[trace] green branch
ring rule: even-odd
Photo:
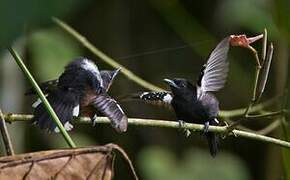
[[[238,108],[240,109],[226,110],[220,110],[219,112],[219,116],[223,118],[230,118],[244,115],[246,108]],[[265,108],[274,104],[280,97],[275,97],[259,104],[253,106],[249,111],[249,113],[251,113],[263,110]]]
[[[8,48],[11,54],[14,58],[18,65],[21,69],[32,85],[33,87],[36,91],[39,97],[44,104],[53,121],[55,122],[61,133],[68,144],[71,148],[75,148],[76,146],[72,139],[71,138],[66,131],[61,122],[52,108],[45,96],[36,82],[33,77],[28,70],[18,54],[11,48]]]
[[[178,122],[162,120],[146,119],[133,118],[129,118],[128,120],[128,124],[132,126],[141,126],[161,128],[172,128],[179,129],[180,127]],[[290,142],[285,141],[271,137],[265,136],[250,132],[238,130],[233,130],[233,134],[234,134],[238,137],[242,137],[259,141],[263,141],[262,142],[275,144],[281,146],[281,147],[290,148]],[[5,120],[10,123],[18,121],[28,121],[32,119],[33,117],[32,115],[18,114],[5,114]],[[185,123],[185,127],[190,130],[195,131],[203,131],[204,129],[204,125],[199,124]],[[210,132],[214,132],[223,134],[227,132],[227,128],[226,126],[220,127],[214,126],[210,126],[209,129]],[[104,117],[98,117],[97,119],[97,123],[104,124],[110,124],[110,122],[108,118]],[[78,123],[87,123],[88,125],[92,121],[88,118],[82,117],[84,118],[80,118],[76,119],[77,124]]]

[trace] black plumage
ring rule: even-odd
[[[171,105],[175,112],[176,116],[179,121],[183,121],[197,123],[205,125],[204,134],[207,138],[210,150],[211,155],[214,156],[217,154],[218,148],[218,136],[212,132],[208,132],[209,125],[219,125],[219,121],[217,119],[219,108],[219,103],[215,96],[211,92],[217,91],[223,87],[225,83],[228,72],[228,65],[227,56],[229,48],[229,38],[227,37],[219,43],[210,55],[207,62],[203,67],[195,85],[191,84],[188,80],[179,78],[169,79],[163,79],[170,85],[171,92],[144,92],[138,95],[139,96],[134,95],[133,98],[143,99],[146,102],[156,102]]]
[[[92,61],[85,58],[79,58],[68,64],[65,68],[65,70],[58,79],[45,82],[40,84],[41,88],[46,95],[48,100],[63,124],[67,130],[71,130],[73,127],[70,123],[74,116],[89,116],[95,123],[96,113],[99,112],[108,117],[111,121],[112,126],[119,132],[123,132],[127,130],[127,117],[118,103],[107,94],[108,91],[115,77],[118,73],[120,69],[112,71],[99,71],[97,66]],[[44,106],[39,99],[33,104],[34,110],[34,122],[42,129],[58,132],[59,131],[55,124],[51,119]],[[28,95],[35,94],[35,90],[29,89],[26,94]]]

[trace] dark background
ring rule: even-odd
[[[35,0],[13,1],[0,1],[0,40],[2,48],[0,52],[0,103],[2,111],[17,113],[32,113],[31,105],[34,99],[23,95],[29,84],[4,46],[12,45],[24,58],[26,64],[38,81],[43,81],[55,78],[62,72],[65,65],[75,57],[84,56],[96,61],[100,69],[112,69],[53,23],[50,18],[54,16],[62,19],[83,35],[99,49],[146,80],[164,88],[163,78],[182,77],[195,81],[202,65],[218,41],[231,34],[245,34],[252,36],[262,33],[264,28],[268,29],[269,38],[274,44],[275,51],[269,79],[262,101],[272,98],[285,92],[288,80],[288,55],[290,36],[289,2],[285,0],[272,1],[268,0],[223,0],[219,1],[159,0],[138,1],[128,0],[111,0],[97,1],[89,0],[39,1]],[[182,132],[174,129],[139,127],[130,126],[126,134],[117,134],[110,126],[104,125],[91,126],[86,124],[78,124],[70,134],[78,146],[95,145],[113,142],[124,148],[134,162],[141,179],[237,179],[285,179],[284,165],[287,161],[280,148],[274,145],[246,139],[229,137],[222,141],[220,154],[214,159],[210,157],[205,140],[195,132],[187,139]],[[222,111],[245,107],[250,99],[254,81],[255,59],[249,50],[236,47],[230,49],[230,69],[228,81],[224,89],[217,93]],[[67,147],[60,134],[48,134],[26,122],[9,124],[9,130],[17,153]],[[136,102],[121,102],[123,107],[129,117],[151,118],[171,120],[175,119],[174,113],[169,110]],[[145,90],[120,74],[110,90],[110,95],[117,98],[123,95]],[[130,179],[129,170],[123,160],[117,159],[115,179]],[[271,123],[273,119],[261,119],[245,123],[247,127],[257,130],[261,129]],[[279,127],[268,135],[283,138],[282,129]],[[279,108],[279,102],[269,108],[274,111]],[[260,52],[261,43],[257,43],[253,46]]]

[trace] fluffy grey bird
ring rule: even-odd
[[[48,100],[56,113],[67,130],[71,130],[73,127],[70,122],[74,116],[89,116],[95,124],[96,117],[96,113],[99,112],[109,118],[114,129],[119,132],[125,132],[127,129],[127,117],[119,104],[113,99],[107,93],[113,81],[120,69],[112,71],[99,71],[95,63],[88,59],[84,58],[80,58],[73,61],[66,66],[64,71],[58,79],[45,82],[40,84],[41,88],[46,95]],[[55,123],[52,121],[50,116],[47,112],[42,102],[38,99],[33,105],[34,109],[34,122],[42,129],[46,129],[50,131],[59,132],[59,130]],[[25,94],[28,95],[35,94],[35,90],[31,89]]]

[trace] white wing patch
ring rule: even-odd
[[[66,122],[64,125],[65,130],[67,131],[71,131],[73,129],[73,125],[69,122]],[[55,127],[54,131],[55,133],[59,133],[60,131],[58,127]]]
[[[38,98],[32,105],[32,106],[34,109],[38,107],[42,102],[40,98]],[[45,94],[45,97],[49,96],[47,95],[49,94]]]
[[[37,108],[39,104],[40,105],[42,102],[40,98],[39,97],[32,105],[33,108]]]
[[[218,125],[219,123],[219,122],[217,118],[214,118],[214,120]]]
[[[73,115],[74,117],[78,117],[79,116],[80,106],[78,105],[74,107],[73,111]]]

